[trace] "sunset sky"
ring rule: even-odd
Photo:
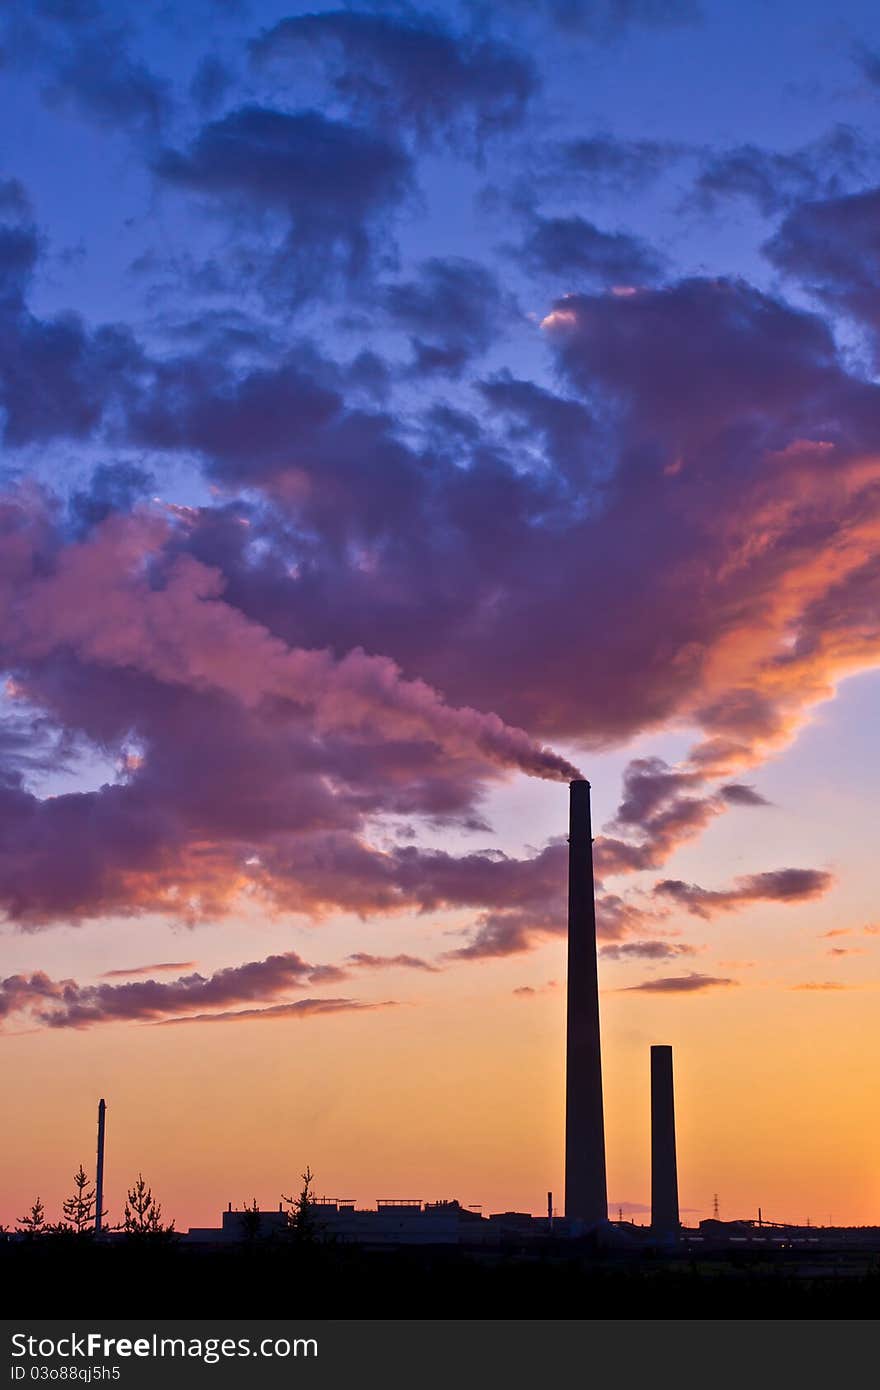
[[[649,1045],[674,1045],[682,1217],[733,1216],[880,1224],[880,907],[876,898],[880,667],[880,44],[872,0],[467,0],[426,9],[389,3],[299,8],[273,1],[24,0],[0,16],[0,425],[3,435],[0,511],[0,1009],[6,1139],[0,1158],[0,1221],[12,1224],[39,1194],[54,1220],[80,1160],[93,1173],[97,1097],[108,1099],[106,1199],[112,1223],[139,1168],[178,1227],[215,1224],[228,1201],[274,1207],[309,1164],[319,1193],[358,1199],[455,1197],[493,1211],[562,1205],[566,782],[580,772],[593,783],[609,1186],[612,1209],[643,1221],[649,1199]]]

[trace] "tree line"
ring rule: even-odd
[[[73,1177],[73,1193],[62,1201],[62,1219],[55,1222],[47,1221],[43,1201],[37,1196],[28,1212],[15,1220],[20,1233],[31,1239],[68,1235],[87,1238],[96,1236],[98,1218],[96,1190],[81,1164]],[[161,1203],[157,1202],[142,1174],[138,1173],[137,1179],[127,1192],[122,1221],[114,1225],[104,1225],[107,1210],[100,1211],[102,1230],[134,1237],[173,1238],[176,1234],[174,1220],[167,1224],[163,1221]],[[297,1239],[309,1242],[317,1238],[312,1187],[314,1176],[308,1166],[302,1176],[302,1187],[296,1196],[281,1196],[287,1207],[287,1230]],[[255,1197],[250,1204],[244,1203],[240,1214],[244,1239],[253,1240],[261,1234],[261,1213]]]
[[[55,1222],[47,1221],[43,1201],[37,1197],[26,1214],[16,1219],[16,1225],[25,1236],[32,1238],[58,1235],[95,1236],[98,1216],[96,1190],[81,1163],[73,1178],[74,1189],[71,1195],[62,1201],[62,1219]],[[127,1192],[122,1221],[112,1226],[101,1226],[106,1230],[133,1236],[168,1237],[175,1234],[174,1221],[166,1224],[162,1218],[162,1206],[155,1199],[142,1174],[138,1173],[137,1179]],[[103,1209],[100,1214],[102,1224],[108,1213]]]

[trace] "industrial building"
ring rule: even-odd
[[[309,1218],[318,1239],[372,1246],[445,1245],[498,1245],[517,1239],[559,1234],[566,1223],[546,1217],[536,1218],[526,1213],[497,1213],[484,1217],[478,1209],[464,1206],[454,1199],[426,1201],[411,1199],[379,1199],[374,1207],[358,1207],[353,1199],[315,1198],[309,1206]],[[282,1238],[290,1232],[287,1211],[283,1209],[256,1212],[246,1209],[234,1210],[230,1204],[218,1228],[191,1228],[184,1237],[187,1242],[217,1244],[241,1243],[249,1239]]]

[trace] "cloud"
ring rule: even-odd
[[[155,137],[170,112],[171,94],[170,84],[150,69],[139,56],[132,56],[132,48],[142,42],[125,18],[121,19],[119,7],[106,10],[99,4],[45,4],[30,6],[27,13],[16,13],[7,28],[8,51],[18,72],[35,71],[45,103],[51,107],[65,104],[104,131],[124,130],[139,137]]]
[[[122,518],[110,517],[85,540],[64,548],[53,574],[37,580],[23,572],[17,581],[30,586],[5,634],[7,654],[17,646],[23,657],[35,659],[64,647],[99,665],[139,670],[157,680],[203,691],[216,691],[252,708],[269,699],[287,700],[312,711],[316,731],[353,731],[375,724],[390,738],[431,738],[447,747],[549,777],[564,778],[578,775],[572,765],[490,713],[450,708],[423,681],[406,681],[393,662],[355,649],[337,662],[329,652],[290,648],[222,600],[223,575],[186,555],[172,560],[162,584],[158,583],[163,549],[173,538],[169,525],[158,515],[144,514]]]
[[[351,649],[368,623],[377,648],[461,702],[494,709],[521,726],[601,747],[678,718],[703,727],[704,744],[694,755],[704,773],[731,775],[792,738],[815,703],[829,697],[840,675],[876,662],[876,644],[858,615],[870,610],[878,580],[871,563],[876,389],[845,375],[827,325],[739,282],[694,280],[629,296],[583,295],[560,300],[545,334],[569,388],[565,396],[502,373],[479,386],[491,420],[461,409],[432,410],[421,449],[389,413],[350,409],[333,367],[300,351],[278,366],[234,375],[198,358],[164,365],[135,420],[135,442],[170,451],[195,450],[212,478],[226,486],[260,487],[275,515],[252,509],[250,541],[266,548],[260,564],[216,517],[198,517],[192,545],[214,552],[239,601],[307,645]],[[602,585],[603,605],[584,605],[578,598]],[[529,632],[529,661],[522,661],[522,632]],[[486,534],[487,513],[505,520]]]
[[[854,60],[864,75],[872,85],[880,86],[880,53],[864,44],[858,44],[854,47],[853,54]]]
[[[707,890],[678,880],[661,880],[655,886],[654,893],[669,898],[696,915],[709,918],[719,913],[738,910],[754,902],[780,902],[787,903],[809,901],[824,895],[834,883],[834,876],[825,870],[786,868],[738,877],[731,889],[718,891]]]
[[[62,57],[46,89],[46,98],[49,102],[70,101],[82,115],[108,130],[123,128],[157,135],[166,117],[170,98],[169,86],[141,62],[128,54],[118,34],[108,30],[81,39]]]
[[[791,739],[813,703],[829,697],[841,673],[877,661],[877,642],[855,616],[871,603],[878,577],[869,541],[875,496],[876,444],[867,409],[874,390],[844,376],[828,326],[738,282],[686,281],[664,290],[644,290],[630,297],[569,295],[545,322],[564,375],[585,397],[614,402],[614,438],[619,460],[616,483],[603,511],[603,527],[614,530],[621,545],[636,497],[659,510],[640,532],[644,575],[655,572],[665,597],[656,625],[679,659],[662,667],[667,680],[688,677],[699,694],[690,711],[707,735],[697,755],[720,770],[758,760],[761,752]],[[728,558],[715,571],[713,613],[678,598],[680,562],[671,551],[654,571],[654,560],[670,541],[690,572],[708,573],[710,563],[702,545],[711,531]],[[650,610],[649,593],[635,596],[630,578],[619,575],[611,595],[626,594],[627,612]],[[662,679],[640,684],[685,713],[685,687],[662,689]],[[638,629],[643,671],[652,669],[652,641],[647,624]],[[735,462],[737,500],[716,470],[723,457]],[[833,423],[835,416],[866,432],[855,449]],[[712,503],[707,510],[695,497],[711,476]],[[671,356],[660,349],[672,334],[679,345]],[[750,514],[748,533],[740,530],[743,503]],[[738,609],[725,609],[736,590]],[[868,514],[851,504],[858,495]]]
[[[750,785],[738,783],[724,784],[720,789],[720,795],[727,802],[733,805],[744,806],[767,806],[772,804]]]
[[[489,137],[519,125],[538,83],[532,60],[508,44],[480,33],[456,34],[438,18],[425,15],[382,15],[333,10],[284,19],[251,43],[251,54],[258,69],[270,65],[300,77],[309,55],[316,58],[332,91],[353,118],[410,135],[422,143],[448,142],[457,148],[479,146]]]
[[[685,955],[694,955],[698,949],[692,945],[656,940],[649,940],[607,944],[601,947],[599,953],[602,959],[617,961],[624,961],[632,959],[661,960],[669,960]]]
[[[374,255],[373,235],[392,209],[400,205],[413,186],[409,157],[391,140],[344,121],[333,120],[312,109],[293,113],[250,103],[204,125],[186,151],[166,149],[156,158],[155,171],[165,183],[214,199],[233,215],[254,220],[279,218],[283,228],[270,265],[272,286],[297,300],[307,296],[336,275],[351,280],[365,273]]]
[[[513,253],[530,274],[549,275],[567,282],[567,289],[579,284],[596,285],[640,285],[657,281],[663,270],[663,260],[644,240],[620,231],[607,233],[578,215],[550,218],[532,214],[524,240]]]
[[[99,463],[93,472],[87,488],[74,490],[70,498],[70,510],[85,532],[115,513],[128,513],[155,487],[155,477],[140,465],[127,461],[112,463]]]
[[[208,978],[196,972],[165,983],[150,978],[119,984],[78,985],[74,980],[52,981],[40,973],[30,977],[14,976],[0,982],[0,1016],[29,1008],[40,1023],[52,1028],[83,1027],[110,1021],[150,1020],[170,1013],[257,999],[262,1000],[310,982],[325,968],[310,966],[293,951],[219,970]]]
[[[640,835],[640,840],[603,834],[595,839],[594,856],[599,875],[633,872],[657,866],[667,860],[677,847],[699,835],[713,819],[727,810],[727,800],[723,795],[705,794],[706,778],[701,769],[690,766],[672,767],[658,757],[632,759],[624,770],[622,798],[614,819],[608,828],[625,836]]]
[[[697,176],[689,200],[710,212],[727,199],[741,198],[751,202],[766,217],[807,200],[838,195],[846,191],[846,183],[862,179],[869,156],[869,149],[862,137],[850,127],[838,125],[821,138],[791,153],[772,151],[750,143],[706,155]]]
[[[695,993],[722,987],[737,986],[740,982],[734,979],[713,977],[693,972],[687,975],[678,977],[664,977],[646,980],[635,986],[623,987],[622,992],[677,993]]]
[[[690,151],[691,147],[675,143],[648,139],[628,140],[601,131],[595,135],[560,142],[556,150],[563,174],[577,179],[597,193],[632,193],[644,189]]]
[[[421,958],[404,953],[388,956],[379,956],[363,952],[352,953],[347,958],[347,962],[354,967],[366,969],[405,968],[414,969],[432,973],[439,973],[440,967]]]
[[[63,320],[74,349],[60,368],[17,377],[30,335],[50,341],[59,322],[33,319],[22,300],[39,237],[8,242],[10,342],[7,433],[20,443],[48,428],[92,441],[111,416],[127,450],[198,460],[216,491],[205,506],[130,513],[149,476],[129,455],[98,466],[68,504],[24,489],[4,497],[1,638],[20,698],[65,739],[83,740],[126,769],[107,787],[40,800],[7,739],[11,763],[0,791],[0,865],[5,911],[27,926],[119,912],[169,911],[185,922],[228,910],[244,893],[275,911],[407,911],[438,903],[473,912],[466,958],[528,948],[564,925],[560,863],[509,860],[500,873],[486,854],[460,869],[469,891],[437,895],[437,862],[382,854],[372,841],[378,818],[389,814],[476,827],[486,786],[515,768],[567,777],[571,765],[546,750],[545,738],[598,748],[673,722],[697,723],[704,741],[679,768],[639,759],[628,772],[620,814],[594,847],[600,878],[656,867],[733,804],[756,804],[729,777],[794,736],[813,702],[829,696],[841,675],[876,664],[877,646],[867,618],[876,602],[876,388],[845,373],[825,324],[741,283],[693,280],[629,296],[579,295],[559,302],[544,336],[561,374],[554,391],[504,372],[478,384],[476,403],[409,416],[353,402],[353,372],[300,342],[267,367],[226,360],[197,342],[155,361],[131,339]],[[673,900],[642,902],[603,890],[598,908],[605,939],[645,936]],[[15,217],[28,216],[21,189],[6,198]],[[129,768],[121,753],[133,739],[141,762]],[[420,271],[399,284],[427,293]],[[526,878],[543,892],[519,899]]]
[[[209,54],[201,59],[190,83],[190,95],[198,111],[203,115],[213,115],[221,105],[224,97],[233,84],[234,78],[230,68],[215,54]]]
[[[84,439],[100,426],[109,403],[123,401],[133,386],[135,374],[142,365],[142,355],[129,329],[111,324],[89,329],[78,315],[69,312],[43,319],[31,313],[26,300],[41,252],[41,239],[31,219],[26,194],[16,179],[0,183],[0,244],[0,426],[6,446],[12,448],[56,438]]]
[[[127,978],[148,975],[155,973],[169,973],[173,971],[194,970],[198,962],[192,961],[185,962],[167,962],[148,965],[136,966],[126,969],[116,969],[102,972],[101,979]]]
[[[308,999],[260,1008],[164,1019],[158,1021],[157,1026],[191,1023],[218,1023],[257,1020],[270,1021],[282,1018],[304,1019],[315,1016],[354,1012],[372,1011],[396,1006],[397,1002],[392,1000],[371,1002],[340,998],[336,999]]]
[[[837,981],[823,981],[817,982],[806,982],[789,986],[790,989],[796,991],[836,991],[850,989],[856,987]]]
[[[862,192],[804,203],[790,212],[764,249],[777,268],[802,282],[831,311],[849,316],[867,329],[876,361],[880,359],[880,290],[878,286],[880,255],[877,244],[877,227],[880,220],[880,187]]]
[[[381,299],[392,323],[410,333],[415,368],[423,372],[440,371],[457,376],[470,360],[488,349],[504,323],[512,315],[512,306],[493,275],[483,266],[468,258],[431,258],[421,265],[416,279],[390,284],[382,293]]]
[[[234,967],[223,968],[207,978],[195,972],[167,983],[148,978],[124,984],[79,985],[73,980],[54,981],[40,971],[28,976],[12,976],[0,982],[0,1019],[19,1012],[29,1013],[37,1024],[55,1029],[92,1027],[97,1024],[124,1021],[163,1023],[231,1021],[244,1018],[305,1017],[316,1014],[390,1007],[395,1001],[376,1002],[347,999],[312,998],[255,1008],[217,1012],[191,1012],[244,1001],[269,999],[291,989],[300,989],[309,984],[333,983],[346,978],[346,972],[337,967],[308,965],[293,951]],[[107,972],[101,979],[184,968],[190,963],[170,964]]]

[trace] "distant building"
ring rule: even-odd
[[[546,1237],[549,1231],[547,1218],[516,1212],[497,1213],[484,1218],[479,1211],[464,1206],[454,1199],[425,1202],[414,1199],[379,1199],[374,1208],[358,1208],[353,1199],[318,1198],[311,1203],[310,1214],[320,1238],[346,1243],[393,1246],[418,1245],[499,1244],[513,1238]],[[283,1209],[266,1211],[234,1210],[231,1206],[223,1213],[219,1228],[191,1228],[182,1238],[193,1243],[225,1244],[283,1235],[288,1230],[288,1213]],[[553,1223],[553,1234],[563,1234],[566,1223],[557,1217]]]

